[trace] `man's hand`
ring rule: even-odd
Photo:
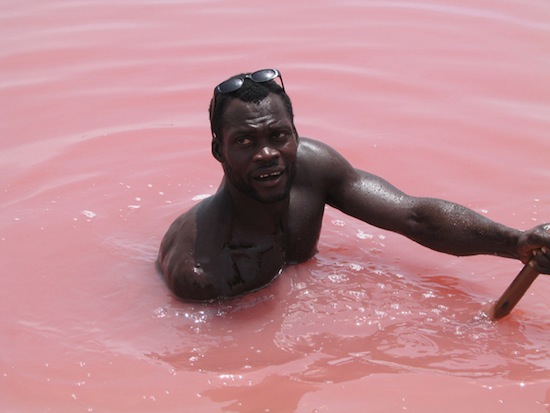
[[[522,233],[518,241],[518,255],[522,262],[527,263],[532,257],[533,259],[534,268],[539,272],[545,274],[550,274],[550,224],[543,224],[535,227]]]

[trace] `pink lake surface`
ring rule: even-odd
[[[550,4],[547,0],[501,1],[287,1],[266,3],[247,1],[115,1],[19,0],[0,4],[0,255],[0,412],[511,412],[550,412],[550,278],[540,276],[509,317],[494,323],[482,315],[522,268],[520,262],[492,257],[457,258],[434,252],[327,208],[318,255],[309,262],[289,268],[269,287],[230,302],[206,305],[179,302],[168,291],[153,267],[161,237],[175,217],[217,188],[222,170],[210,154],[207,108],[213,86],[233,74],[268,67],[279,67],[294,105],[299,133],[330,143],[358,167],[380,175],[410,194],[440,197],[458,202],[505,224],[523,229],[550,220]]]

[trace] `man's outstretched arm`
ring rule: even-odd
[[[379,177],[353,168],[338,153],[331,153],[326,159],[330,165],[326,168],[332,173],[327,202],[345,213],[378,227],[399,233],[431,249],[458,256],[484,254],[520,259],[524,263],[534,256],[537,270],[542,273],[550,273],[550,232],[545,225],[540,225],[526,231],[521,231],[496,222],[470,209],[455,203],[435,198],[415,197],[406,194]],[[326,147],[327,152],[332,150]]]

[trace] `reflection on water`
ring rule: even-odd
[[[233,73],[273,66],[280,68],[295,106],[297,127],[301,134],[324,140],[342,152],[353,164],[383,176],[409,193],[452,199],[515,227],[526,228],[548,219],[548,180],[550,73],[549,35],[550,10],[544,1],[451,4],[445,0],[426,2],[310,2],[302,0],[250,7],[245,1],[225,2],[73,2],[53,0],[40,5],[24,0],[0,7],[1,116],[0,169],[0,248],[4,276],[0,278],[0,411],[64,412],[155,411],[295,412],[369,411],[550,412],[549,280],[541,276],[509,317],[495,324],[483,314],[517,274],[521,264],[489,257],[455,258],[425,250],[396,235],[367,226],[328,208],[316,258],[288,269],[270,286],[241,298],[213,304],[182,303],[170,295],[153,266],[160,240],[169,223],[180,213],[216,190],[222,171],[210,155],[207,105],[213,85]]]

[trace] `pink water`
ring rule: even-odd
[[[4,1],[0,7],[0,208],[0,248],[2,271],[0,282],[0,408],[1,412],[419,412],[550,412],[550,278],[540,277],[510,316],[495,324],[481,314],[501,294],[522,266],[516,261],[490,257],[455,258],[424,249],[399,236],[368,226],[328,208],[316,258],[286,270],[269,288],[223,304],[204,305],[181,303],[171,296],[152,267],[161,237],[174,218],[218,186],[222,170],[209,153],[208,103],[213,85],[234,73],[268,67],[279,67],[295,106],[298,132],[330,143],[357,166],[380,175],[409,193],[449,198],[511,226],[525,228],[550,220],[550,3],[546,0],[505,1],[287,1],[264,4],[247,1]]]

